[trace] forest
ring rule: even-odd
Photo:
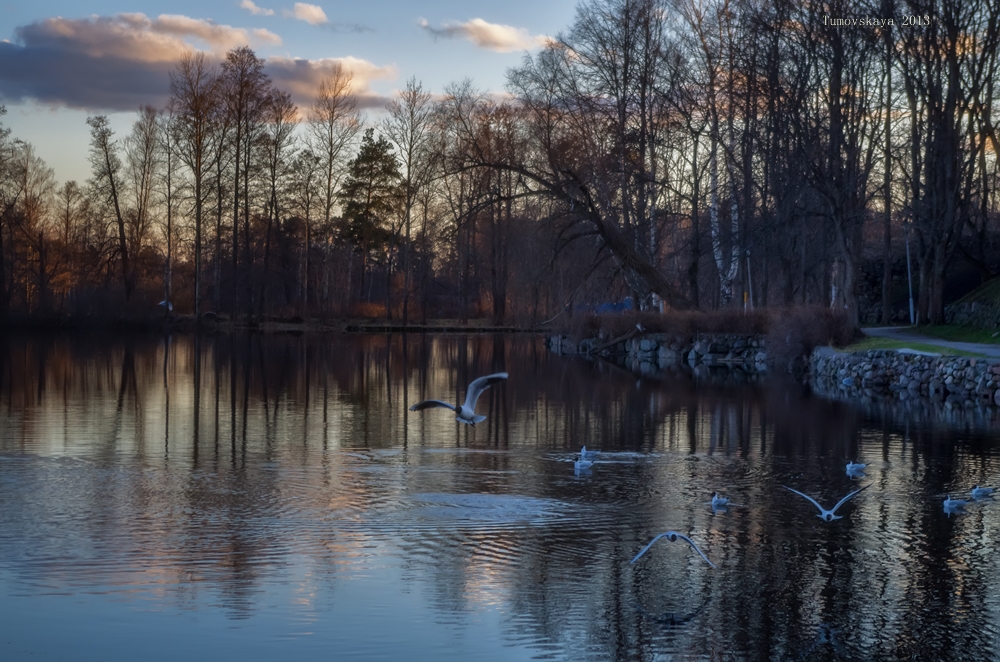
[[[941,323],[949,300],[1000,272],[997,105],[1000,4],[992,0],[583,0],[566,30],[508,72],[506,92],[483,91],[471,80],[456,81],[437,93],[412,77],[384,110],[366,117],[359,109],[348,72],[340,69],[320,85],[310,106],[299,107],[267,77],[263,59],[245,45],[217,60],[196,50],[174,66],[166,108],[138,108],[130,133],[116,136],[105,114],[89,117],[91,178],[60,183],[30,145],[0,126],[0,315],[3,319],[187,315],[214,316],[252,325],[268,319],[374,318],[415,324],[430,319],[486,319],[501,325],[537,326],[560,316],[618,307],[655,311],[822,305],[845,311],[857,323],[907,322],[908,282],[912,282],[916,323]]]

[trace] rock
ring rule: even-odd
[[[657,342],[649,338],[643,338],[639,344],[639,350],[645,352],[649,352],[657,349]]]

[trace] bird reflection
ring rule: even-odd
[[[836,511],[845,503],[857,494],[871,486],[870,484],[850,493],[839,501],[833,508],[828,510],[823,508],[815,499],[803,493],[783,485],[781,486],[786,489],[805,498],[818,508],[821,513],[817,516],[828,522],[837,519],[841,519],[842,516],[835,515]]]
[[[687,613],[680,614],[676,612],[665,612],[658,615],[650,612],[637,603],[634,604],[634,608],[640,615],[649,620],[669,628],[681,626],[685,625],[696,618],[704,609],[708,602],[708,598],[704,598],[696,608]]]
[[[811,647],[800,655],[800,659],[805,659],[811,655],[817,648],[828,646],[832,649],[835,655],[839,658],[847,657],[847,651],[837,638],[839,631],[826,623],[822,623],[817,628],[817,636]]]
[[[688,543],[712,568],[717,568],[691,539],[684,535],[674,531],[668,531],[658,535],[631,560],[630,564],[633,564],[641,557],[659,540],[665,537],[672,542],[681,539]]]

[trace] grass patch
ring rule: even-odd
[[[956,303],[981,303],[987,305],[995,305],[1000,304],[1000,278],[993,278],[960,299]]]
[[[905,341],[886,338],[872,337],[866,337],[860,341],[844,347],[842,351],[850,353],[872,350],[888,350],[911,349],[916,351],[933,353],[945,355],[976,357],[984,357],[985,355],[922,342]]]
[[[951,341],[967,342],[996,345],[1000,345],[1000,336],[992,337],[997,331],[967,326],[941,325],[920,327],[918,331],[923,334]]]

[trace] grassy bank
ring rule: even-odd
[[[988,329],[966,326],[939,325],[919,327],[919,333],[950,341],[967,342],[996,345],[1000,345],[1000,332]]]
[[[945,355],[976,357],[983,357],[984,355],[923,342],[898,340],[886,338],[866,337],[861,340],[850,344],[841,349],[845,352],[860,352],[877,349],[892,350],[909,349],[922,352]]]

